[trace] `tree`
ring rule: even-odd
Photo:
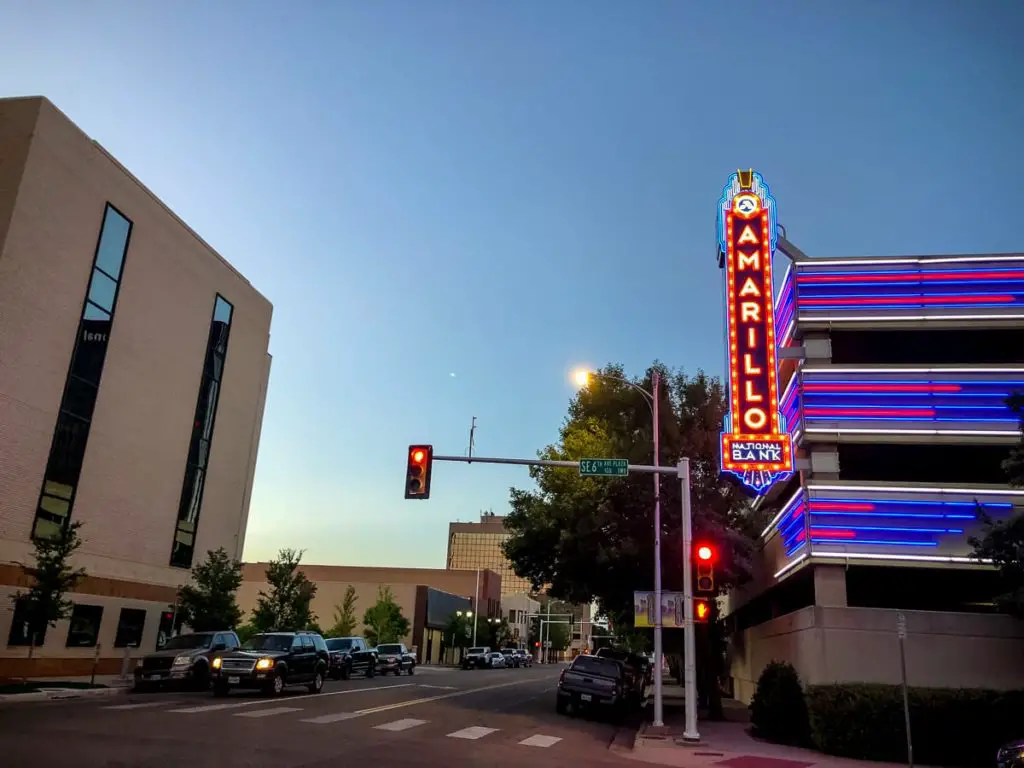
[[[64,597],[68,592],[72,592],[86,575],[85,569],[72,567],[71,558],[82,544],[79,533],[82,523],[75,520],[53,536],[34,538],[34,566],[18,563],[22,573],[31,581],[27,591],[17,591],[10,597],[15,608],[21,603],[26,618],[29,641],[29,659],[47,628],[54,628],[57,622],[70,617],[74,603]]]
[[[216,550],[208,552],[206,560],[195,566],[192,571],[193,584],[184,585],[178,589],[178,613],[182,620],[195,631],[201,632],[236,629],[242,617],[242,612],[237,603],[236,594],[242,582],[242,568],[240,562],[230,557],[222,546]]]
[[[534,643],[550,639],[552,651],[563,651],[569,648],[571,641],[570,628],[568,624],[558,623],[543,624],[543,638],[541,632],[541,621],[539,617],[531,619],[529,631],[529,646],[532,651],[535,647]]]
[[[383,643],[393,643],[398,642],[409,633],[410,621],[403,616],[401,608],[397,603],[389,586],[383,585],[378,588],[377,602],[365,611],[363,618],[364,635],[371,645],[379,645]]]
[[[450,618],[443,632],[443,642],[446,647],[460,649],[468,647],[472,641],[472,620],[468,617],[459,613],[454,613]]]
[[[334,619],[334,626],[330,629],[329,634],[335,637],[345,637],[350,636],[355,632],[356,622],[355,606],[357,601],[355,586],[349,584],[346,589],[342,602],[335,606]]]
[[[560,468],[538,467],[531,470],[537,490],[511,489],[511,511],[505,521],[511,535],[503,547],[517,574],[530,580],[537,591],[549,584],[549,595],[578,604],[597,600],[599,609],[618,627],[632,625],[633,591],[653,588],[653,482],[650,475],[633,474],[621,479],[583,477]],[[751,519],[747,497],[738,484],[719,472],[719,437],[727,405],[721,382],[700,372],[695,376],[671,373],[657,362],[636,385],[650,392],[653,370],[658,369],[666,385],[661,391],[661,465],[674,466],[682,455],[690,458],[693,535],[715,541],[721,555],[716,570],[716,585],[725,589],[749,578],[752,544],[758,522]],[[558,443],[538,452],[543,459],[575,460],[587,456],[614,456],[628,459],[631,464],[652,463],[652,412],[642,394],[622,382],[598,376],[572,400]],[[681,589],[681,494],[678,482],[663,478],[660,484],[664,589]],[[681,633],[666,633],[666,651],[683,646]],[[599,373],[624,379],[622,367],[607,366]]]
[[[317,591],[317,585],[309,580],[299,568],[303,552],[292,549],[281,549],[277,559],[270,562],[266,570],[266,579],[269,591],[259,591],[257,605],[253,611],[251,624],[259,632],[304,630],[318,619],[311,609],[311,603]]]
[[[1000,592],[994,600],[1001,610],[1024,620],[1024,512],[1017,511],[1005,520],[995,521],[978,505],[977,515],[983,526],[984,536],[972,537],[968,540],[974,549],[972,557],[991,560],[998,570]],[[1024,435],[1021,443],[1011,451],[1010,457],[1003,463],[1011,485],[1024,487]],[[1024,433],[1024,394],[1019,393],[1009,398],[1008,405],[1021,420],[1021,428]]]

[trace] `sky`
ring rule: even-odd
[[[811,256],[1024,252],[1024,227],[1018,206],[1001,213],[1000,199],[1024,180],[1024,5],[1010,0],[853,0],[710,3],[693,0],[479,0],[187,1],[164,3],[0,0],[0,96],[45,95],[144,182],[273,303],[272,370],[245,549],[246,560],[267,559],[284,546],[305,549],[306,563],[445,567],[448,522],[476,520],[480,510],[507,511],[510,486],[530,487],[525,468],[436,463],[429,502],[403,500],[406,447],[430,442],[439,454],[464,455],[471,418],[477,416],[477,455],[528,458],[555,439],[574,391],[570,371],[615,361],[637,376],[655,359],[688,371],[724,372],[721,278],[715,259],[715,207],[728,176],[738,168],[757,168],[771,186],[790,240]]]

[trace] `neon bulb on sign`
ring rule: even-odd
[[[726,269],[728,342],[730,377],[730,429],[722,434],[722,469],[735,475],[756,493],[762,493],[776,480],[793,472],[792,441],[784,431],[779,405],[772,271],[772,264],[777,238],[775,202],[761,176],[752,171],[739,171],[730,178],[720,202],[718,221],[719,245]]]

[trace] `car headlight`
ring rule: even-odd
[[[173,666],[184,666],[190,664],[192,660],[190,656],[178,656],[174,659]]]
[[[221,669],[222,661],[221,657],[216,657],[212,662],[213,669]]]
[[[266,670],[271,668],[275,665],[273,659],[267,658],[262,658],[257,661],[256,666],[256,670]]]

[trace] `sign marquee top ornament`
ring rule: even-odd
[[[730,409],[728,428],[721,436],[722,469],[735,475],[755,493],[764,493],[776,480],[793,472],[793,453],[791,440],[780,412],[774,315],[772,264],[777,242],[776,205],[768,187],[758,172],[741,170],[731,176],[719,204],[718,219],[718,242],[726,279]]]

